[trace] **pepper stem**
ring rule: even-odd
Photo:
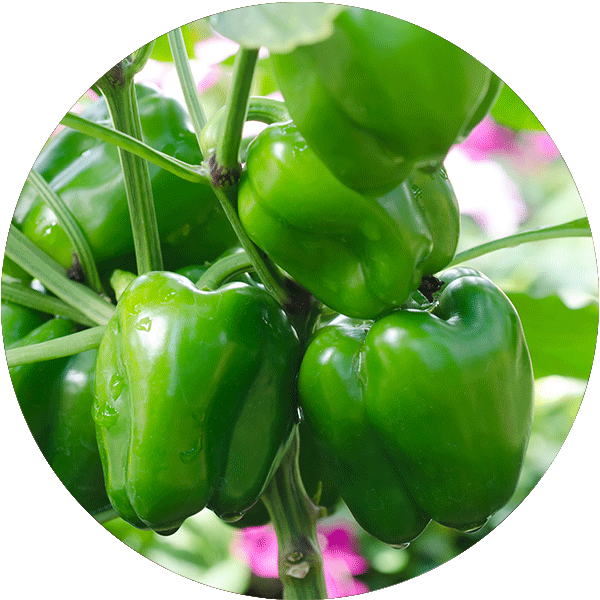
[[[220,177],[226,179],[232,183],[236,183],[240,176],[239,151],[243,127],[245,123],[251,86],[255,67],[258,57],[258,50],[252,49],[240,48],[235,59],[233,80],[228,97],[223,128],[223,136],[218,140],[215,157]]]
[[[277,535],[278,547],[279,577],[284,587],[283,596],[284,600],[314,600],[327,598],[322,556],[317,539],[316,527],[319,510],[308,496],[301,481],[299,469],[299,437],[297,427],[293,441],[274,476],[261,498],[269,513]]]
[[[133,234],[138,274],[156,270],[162,270],[163,266],[157,222],[147,161],[120,148],[118,150],[123,172]],[[108,71],[97,83],[105,98],[115,129],[142,141],[142,132],[133,77],[141,68],[148,57],[152,46],[146,45],[130,58],[125,59]]]

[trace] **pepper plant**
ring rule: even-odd
[[[484,254],[540,240],[591,235],[586,218],[527,231],[456,253],[460,234],[459,202],[442,163],[451,147],[463,140],[488,113],[502,115],[503,81],[470,55],[416,25],[366,10],[323,4],[250,7],[213,16],[213,29],[239,43],[226,105],[208,116],[195,87],[181,28],[166,35],[185,98],[184,106],[133,80],[152,54],[151,42],[118,63],[95,82],[101,98],[80,115],[69,113],[60,121],[66,128],[44,147],[21,194],[9,232],[2,281],[2,325],[8,365],[21,409],[38,445],[65,486],[100,523],[119,518],[136,527],[168,535],[205,507],[238,527],[271,521],[278,537],[280,578],[285,599],[327,598],[322,559],[316,533],[317,521],[341,498],[366,533],[395,547],[406,547],[433,521],[466,532],[477,531],[511,499],[517,484],[533,421],[535,356],[543,344],[529,347],[518,310],[497,284],[464,263]],[[261,46],[269,50],[283,100],[249,95]],[[303,18],[296,30],[281,26],[281,11]],[[246,122],[263,122],[262,132],[244,138]]]

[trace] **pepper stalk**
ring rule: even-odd
[[[120,148],[118,150],[123,172],[133,233],[138,275],[155,270],[162,270],[163,264],[156,216],[147,161]],[[151,42],[117,64],[98,80],[97,85],[104,96],[115,128],[142,141],[142,132],[134,83],[134,77],[141,69],[148,59],[154,42]]]

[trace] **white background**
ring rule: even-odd
[[[178,0],[162,3],[116,0],[85,3],[72,0],[11,3],[10,12],[4,12],[0,54],[2,135],[0,139],[1,178],[0,223],[2,245],[23,183],[41,147],[64,113],[101,74],[128,53],[168,30],[216,11],[244,5],[224,0],[218,3]],[[598,213],[598,42],[594,2],[576,0],[553,7],[540,0],[473,1],[469,0],[389,3],[374,0],[355,4],[398,16],[432,30],[467,50],[498,74],[523,98],[548,130],[569,166],[589,215],[595,239],[600,239],[600,217]],[[398,587],[372,593],[369,598],[435,598],[470,600],[484,596],[489,600],[504,597],[562,599],[572,594],[586,598],[597,597],[600,530],[598,523],[599,424],[598,395],[599,368],[596,364],[582,407],[570,435],[551,468],[529,497],[500,527],[467,552],[431,572]],[[135,553],[96,524],[65,491],[37,451],[15,402],[5,363],[0,365],[2,401],[0,444],[2,563],[0,591],[6,598],[58,593],[63,599],[116,597],[227,599],[231,594],[206,588],[169,572]]]

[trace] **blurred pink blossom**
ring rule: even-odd
[[[494,157],[504,157],[510,160],[514,167],[524,171],[532,170],[559,157],[560,153],[550,137],[545,131],[515,131],[498,124],[489,115],[476,126],[467,139],[458,146],[471,160],[488,160]]]
[[[338,598],[366,593],[370,590],[364,583],[357,580],[352,576],[364,573],[368,568],[368,561],[358,553],[355,533],[349,524],[342,520],[327,524],[319,523],[317,530],[318,541],[323,555],[325,578],[328,597]],[[271,524],[259,527],[251,527],[240,531],[234,540],[231,551],[247,564],[256,575],[267,578],[278,578],[277,538]]]
[[[495,123],[492,118],[487,117],[477,125],[468,137],[459,147],[468,155],[471,160],[484,160],[490,158],[490,155],[502,153],[509,154],[516,150],[516,132],[501,126]]]

